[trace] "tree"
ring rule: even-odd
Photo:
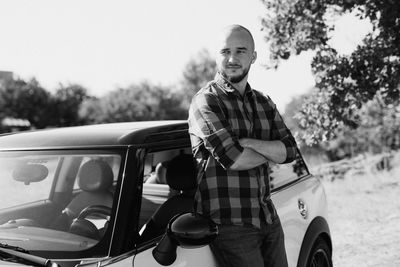
[[[103,116],[102,111],[100,105],[101,105],[100,101],[102,101],[98,98],[93,96],[89,97],[83,101],[78,112],[80,120],[81,121],[85,124],[94,124],[103,122],[101,116]]]
[[[277,67],[280,61],[308,50],[315,50],[315,56],[312,62],[312,70],[316,79],[317,90],[308,98],[299,116],[301,120],[301,127],[306,130],[303,138],[312,143],[317,141],[330,139],[335,136],[334,130],[344,125],[356,128],[360,123],[359,118],[356,111],[379,94],[385,105],[395,104],[399,99],[400,69],[400,6],[396,0],[300,0],[287,1],[279,0],[262,0],[266,8],[267,12],[262,22],[266,42],[270,45],[271,67]],[[371,22],[373,29],[351,55],[341,55],[332,47],[328,43],[330,34],[335,28],[326,21],[330,16],[339,15],[351,12],[361,19],[366,19]]]
[[[143,82],[138,85],[132,85],[126,88],[120,88],[111,92],[100,98],[91,98],[86,100],[83,104],[80,112],[80,116],[90,123],[118,122],[152,120],[177,119],[186,119],[186,112],[180,107],[181,99],[167,87],[153,85],[147,82]]]
[[[308,145],[302,137],[304,133],[304,129],[300,125],[300,120],[297,115],[301,110],[303,104],[306,100],[313,92],[315,88],[310,88],[307,93],[294,97],[291,100],[286,106],[283,114],[282,115],[287,126],[290,130],[294,136],[297,141],[298,145],[302,152],[303,157],[304,157],[310,166],[317,165],[328,160],[329,153],[326,149],[327,142],[321,142],[310,145]]]
[[[378,93],[373,100],[367,102],[355,113],[359,118],[359,125],[356,129],[346,126],[338,128],[334,130],[335,135],[331,140],[324,142],[319,142],[307,147],[301,138],[298,142],[303,154],[306,158],[324,157],[330,160],[337,160],[347,158],[366,153],[380,153],[400,149],[400,106],[398,102],[393,104],[387,105],[382,101],[382,96]],[[303,104],[310,95],[314,93],[312,88],[308,93],[299,96],[292,99],[287,105],[283,114],[286,123],[296,138],[302,135],[303,130],[300,126],[300,121],[296,115],[300,110]]]
[[[52,102],[50,93],[40,86],[40,85],[34,78],[27,82],[21,79],[13,80],[6,83],[5,86],[0,87],[0,117],[4,117],[8,116],[21,119],[27,119],[34,128],[44,128],[50,124],[53,115],[51,109]]]
[[[188,108],[191,100],[195,93],[201,88],[206,85],[208,81],[213,80],[216,74],[216,65],[215,60],[211,58],[210,51],[203,49],[198,53],[196,57],[189,60],[184,69],[183,76],[180,87],[183,101],[182,105],[184,108]]]
[[[53,116],[54,120],[53,125],[56,126],[70,126],[83,124],[85,122],[79,117],[79,112],[82,102],[89,98],[89,97],[85,88],[77,84],[72,84],[65,87],[60,83],[60,88],[56,90],[56,91],[53,97],[55,103]]]
[[[386,151],[400,149],[400,101],[398,101],[388,105],[384,103],[383,97],[378,93],[375,98],[367,103],[361,108],[359,113],[360,121],[360,127],[356,130],[358,130],[356,137],[359,141],[359,143],[363,143],[362,149],[375,153],[385,152]]]

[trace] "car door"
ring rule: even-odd
[[[173,187],[170,177],[166,177],[172,172],[173,164],[177,167],[179,172],[185,172],[184,167],[179,164],[174,164],[174,160],[186,156],[192,160],[191,150],[190,147],[178,147],[159,150],[149,151],[146,155],[144,161],[143,193],[139,221],[140,235],[143,239],[138,246],[137,255],[135,256],[133,266],[161,266],[153,257],[152,252],[164,233],[168,222],[174,215],[184,212],[191,211],[193,199],[186,199],[191,204],[186,204],[187,209],[183,208],[185,199],[181,198],[177,203],[172,202],[168,202],[179,194],[175,184]],[[176,253],[176,259],[171,266],[212,266],[218,266],[209,246],[205,246],[192,249],[186,249],[178,246]],[[148,229],[155,225],[159,226],[162,225],[160,231],[152,230]],[[170,207],[177,204],[181,207],[177,209]],[[167,213],[160,210],[167,207]],[[162,218],[158,215],[161,211]],[[186,164],[182,161],[182,165]]]
[[[285,234],[285,242],[289,265],[295,267],[297,263],[302,242],[309,223],[318,211],[314,211],[313,201],[317,198],[316,195],[321,194],[321,190],[318,181],[310,175],[299,153],[298,156],[294,162],[287,164],[271,164],[271,177],[272,197],[280,217]],[[178,247],[176,260],[171,266],[218,266],[217,262],[208,245],[200,248],[188,249]],[[157,263],[153,257],[152,252],[157,242],[149,243],[141,248],[140,246],[137,254],[134,260],[134,266],[162,266]],[[153,184],[150,190],[146,191],[146,183],[144,186],[144,197],[147,199],[145,203],[163,203],[168,195],[168,187],[164,184]],[[155,170],[156,161],[165,160],[165,154],[170,152],[164,151],[164,157],[160,154],[153,154],[153,160],[145,159],[148,165],[145,169],[145,177],[148,176],[148,181],[152,180],[151,175],[148,170]],[[144,213],[147,209],[142,207]],[[148,214],[152,213],[147,210]],[[154,162],[157,157],[159,159]]]
[[[203,247],[191,249],[187,249],[179,247],[177,249],[177,257],[175,261],[171,266],[176,266],[183,267],[187,266],[194,267],[202,267],[206,266],[211,267],[217,267],[218,265],[208,245]],[[142,252],[137,254],[134,260],[133,266],[141,266],[150,267],[163,266],[156,262],[152,255],[152,251],[154,247],[150,247],[152,248],[147,249]]]
[[[319,181],[310,174],[299,152],[296,160],[287,164],[271,164],[271,175],[272,199],[276,208],[281,221],[285,236],[285,245],[289,266],[293,267],[297,266],[298,259],[305,234],[311,222],[318,214],[325,212],[318,208],[323,205],[317,201],[322,201],[326,198],[323,197],[324,193]]]

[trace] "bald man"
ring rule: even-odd
[[[270,181],[268,171],[268,162],[287,163],[294,160],[296,152],[296,142],[283,121],[275,105],[269,97],[251,88],[247,81],[251,66],[257,59],[253,37],[249,30],[240,25],[230,25],[223,30],[218,39],[216,54],[217,73],[215,79],[211,81],[193,97],[189,112],[189,130],[193,152],[198,168],[198,188],[195,198],[195,206],[197,211],[209,217],[219,225],[219,236],[210,246],[222,266],[276,266],[283,267],[287,265],[283,231],[278,215],[270,197]]]

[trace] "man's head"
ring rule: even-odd
[[[248,73],[251,65],[255,62],[257,55],[255,51],[255,46],[253,37],[249,30],[240,25],[231,25],[225,28],[224,28],[219,37],[216,49],[216,62],[218,70],[226,79],[232,83],[238,83],[245,79],[247,80]]]

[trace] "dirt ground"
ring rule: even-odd
[[[395,168],[389,171],[377,171],[366,166],[367,171],[363,173],[347,173],[343,179],[336,179],[333,181],[323,181],[327,195],[329,208],[329,217],[331,233],[333,240],[333,263],[335,267],[368,267],[372,266],[387,267],[400,267],[400,163]]]

